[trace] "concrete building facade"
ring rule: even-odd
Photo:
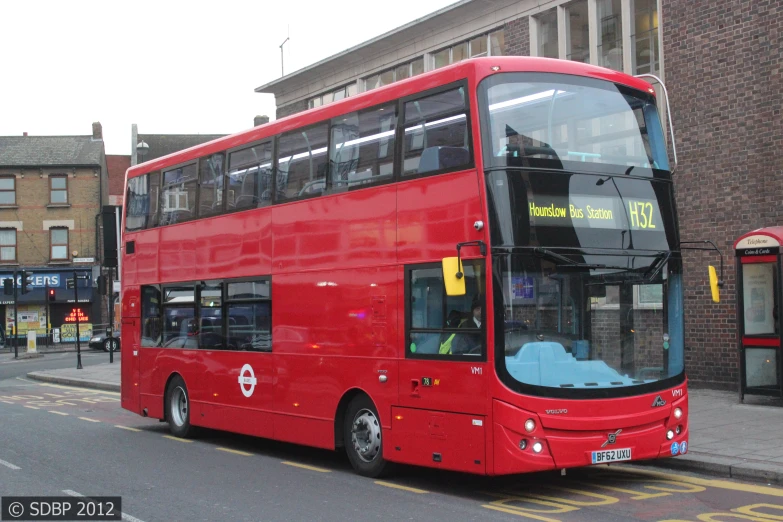
[[[654,74],[663,80],[669,91],[679,159],[674,175],[682,241],[713,240],[723,252],[726,268],[722,302],[716,306],[710,299],[706,264],[718,264],[716,253],[684,252],[686,283],[686,367],[691,383],[721,388],[735,388],[739,380],[735,271],[732,244],[743,233],[757,228],[783,224],[783,163],[778,152],[783,144],[782,96],[778,88],[783,72],[783,3],[773,0],[463,0],[326,59],[257,88],[255,92],[275,94],[278,118],[347,97],[470,57],[501,55],[539,56],[587,62],[632,74]],[[660,86],[653,84],[662,99]]]

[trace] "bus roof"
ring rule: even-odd
[[[516,56],[472,58],[375,89],[332,103],[293,114],[260,126],[233,134],[131,167],[126,173],[129,178],[185,162],[195,158],[219,152],[295,129],[311,125],[340,115],[374,106],[469,77],[474,77],[477,82],[490,75],[508,72],[546,72],[589,77],[621,84],[653,94],[650,84],[638,78],[606,68],[567,60]]]

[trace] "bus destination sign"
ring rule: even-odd
[[[571,226],[576,228],[623,229],[629,228],[624,224],[628,221],[630,230],[639,230],[662,231],[662,220],[658,204],[656,200],[626,198],[623,203],[622,199],[602,196],[571,195],[566,197],[542,195],[536,197],[527,205],[531,224],[535,226]]]

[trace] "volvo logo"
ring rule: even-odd
[[[651,407],[655,408],[656,407],[661,407],[666,405],[666,401],[659,395],[658,395],[653,402]]]
[[[622,429],[618,429],[617,431],[613,433],[609,433],[608,436],[607,440],[603,443],[601,447],[605,447],[609,444],[615,444],[617,439],[617,437],[622,431]]]

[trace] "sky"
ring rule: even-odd
[[[29,0],[18,2],[0,1],[0,111],[0,135],[90,135],[93,121],[102,123],[106,154],[131,154],[131,124],[138,124],[139,134],[229,134],[253,127],[253,116],[265,114],[275,119],[274,95],[254,93],[255,88],[281,76],[280,45],[289,35],[290,39],[284,46],[284,66],[288,74],[455,2],[455,0],[395,0],[391,3],[371,0],[344,0],[338,3],[308,0],[271,1],[267,0],[156,0],[57,1]]]

